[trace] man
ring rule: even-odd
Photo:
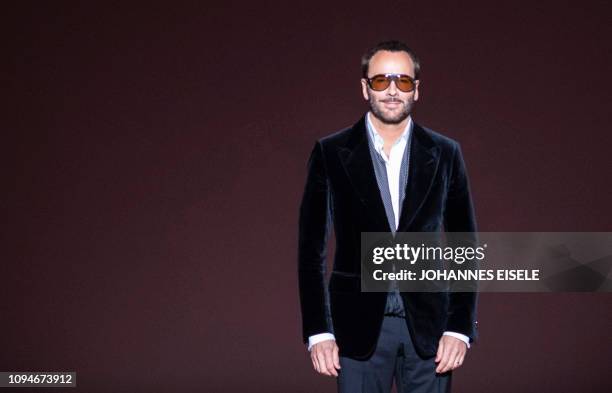
[[[360,236],[361,232],[439,232],[443,229],[449,232],[476,232],[476,226],[467,175],[459,144],[453,140],[413,122],[410,115],[414,104],[419,98],[419,62],[413,51],[402,42],[388,40],[373,47],[362,58],[362,93],[371,108],[356,124],[317,141],[309,158],[307,180],[300,208],[299,225],[299,285],[303,326],[303,341],[308,344],[314,369],[321,374],[337,377],[339,393],[390,392],[394,378],[399,393],[449,391],[451,372],[462,365],[469,345],[476,339],[476,292],[400,293],[397,289],[387,292],[360,292]],[[325,284],[326,247],[332,221],[335,229],[336,249],[329,285]]]

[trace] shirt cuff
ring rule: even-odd
[[[470,348],[469,337],[460,333],[453,332],[449,331],[446,331],[442,334],[454,337],[466,343],[468,349]]]
[[[310,351],[312,347],[312,346],[320,342],[327,340],[335,340],[335,336],[331,333],[325,333],[317,334],[309,337],[308,342],[309,340],[308,351]]]

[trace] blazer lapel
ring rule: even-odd
[[[436,146],[420,125],[413,123],[410,157],[409,172],[405,193],[399,220],[398,231],[405,231],[411,224],[422,205],[431,188],[434,179],[438,169],[439,161],[439,147]]]
[[[365,122],[365,115],[353,126],[349,139],[345,146],[340,148],[338,152],[340,160],[355,190],[364,204],[369,215],[378,223],[379,227],[371,231],[391,232],[371,159],[367,138],[368,138]],[[401,210],[398,231],[405,231],[411,224],[429,192],[438,169],[439,159],[439,149],[420,125],[413,123],[408,181],[406,186],[405,195]]]
[[[371,217],[379,224],[379,228],[372,228],[372,232],[391,232],[378,185],[369,149],[367,132],[364,115],[353,127],[349,138],[345,146],[339,149],[338,154],[341,162],[355,190],[359,196],[362,203],[366,206],[366,210]]]

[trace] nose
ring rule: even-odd
[[[395,80],[392,80],[389,85],[387,93],[392,96],[397,95],[397,90],[398,90],[396,85]]]

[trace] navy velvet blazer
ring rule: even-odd
[[[298,276],[303,327],[303,340],[306,344],[310,335],[326,332],[334,332],[341,355],[359,359],[367,359],[374,351],[384,315],[387,294],[382,292],[361,292],[360,240],[362,232],[391,232],[378,187],[368,147],[366,124],[364,115],[355,125],[320,139],[316,142],[309,159],[307,177],[299,214]],[[466,169],[458,142],[415,123],[412,132],[408,183],[399,221],[398,232],[476,232],[476,224]],[[401,292],[407,315],[406,322],[416,348],[422,357],[435,356],[439,339],[444,331],[452,331],[464,334],[475,341],[477,292],[431,292],[427,293]],[[336,243],[333,267],[328,285],[325,278],[327,241],[333,221]]]

